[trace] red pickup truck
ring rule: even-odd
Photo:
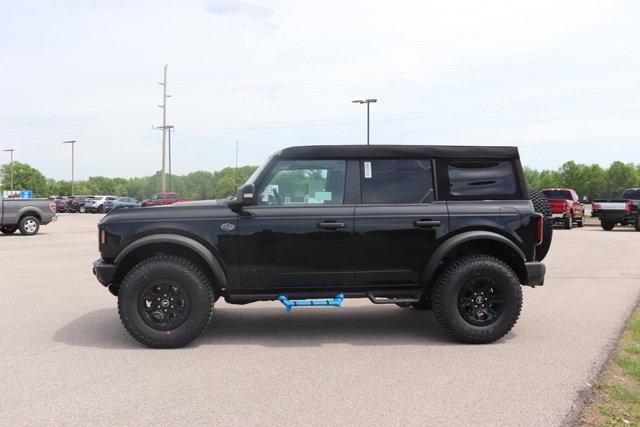
[[[187,198],[181,198],[179,193],[168,192],[166,193],[159,193],[155,194],[149,198],[142,201],[141,206],[153,206],[168,205],[173,204],[178,202],[193,201],[193,199]]]
[[[575,221],[578,227],[583,227],[584,217],[584,208],[575,191],[567,188],[548,188],[541,191],[547,197],[552,215],[554,224],[559,222],[563,224],[565,229],[571,229]]]

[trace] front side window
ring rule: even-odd
[[[433,188],[433,182],[431,162],[429,159],[379,159],[361,161],[362,204],[410,204],[423,203]]]
[[[334,205],[343,203],[345,182],[346,161],[342,160],[288,160],[284,159],[277,162],[260,187],[258,205],[286,206],[305,205]]]
[[[494,196],[503,197],[516,195],[517,189],[514,171],[511,162],[507,161],[454,161],[449,163],[448,167],[449,189],[449,195],[456,197],[489,197]]]

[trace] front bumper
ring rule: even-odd
[[[532,261],[528,262],[525,262],[525,266],[527,273],[528,280],[526,284],[528,286],[534,287],[537,286],[542,286],[544,283],[544,279],[546,268],[544,264],[540,262],[536,261]]]
[[[101,284],[105,286],[109,286],[113,281],[116,272],[117,266],[113,264],[107,262],[102,259],[99,259],[93,262],[93,272],[96,277]]]

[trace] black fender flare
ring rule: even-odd
[[[526,257],[523,251],[513,242],[509,239],[501,235],[494,232],[482,230],[476,230],[474,231],[469,231],[458,234],[450,238],[441,244],[433,253],[422,272],[421,279],[421,283],[428,283],[433,277],[446,255],[459,246],[470,241],[479,240],[489,240],[497,242],[504,245],[511,250],[521,258],[523,263],[526,262]]]
[[[114,260],[114,264],[117,265],[125,259],[127,255],[131,253],[137,249],[147,245],[166,243],[179,245],[187,248],[198,254],[211,270],[219,284],[220,288],[224,288],[228,287],[227,277],[221,264],[212,252],[201,243],[191,238],[185,236],[174,234],[155,234],[140,238],[130,243],[124,248],[120,252]]]

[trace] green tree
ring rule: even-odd
[[[14,161],[13,164],[5,164],[0,167],[0,174],[2,177],[2,182],[1,184],[2,190],[11,190],[11,177],[13,172],[13,184],[15,190],[19,190],[23,189],[28,190],[32,190],[34,197],[48,197],[48,189],[47,180],[41,172],[25,163]]]
[[[618,161],[612,163],[607,171],[606,176],[607,188],[606,186],[607,197],[611,198],[620,197],[621,193],[627,188],[638,186],[638,169],[633,163],[625,163]]]

